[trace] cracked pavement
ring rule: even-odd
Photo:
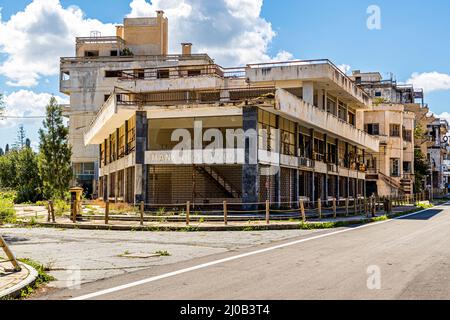
[[[173,264],[193,259],[289,239],[301,236],[307,236],[321,231],[315,230],[294,230],[251,232],[137,232],[129,231],[75,230],[36,228],[0,228],[0,232],[4,237],[17,257],[22,258],[29,258],[50,268],[49,273],[57,279],[47,285],[52,288],[63,288],[95,281],[115,276],[164,265]],[[155,256],[156,251],[167,251],[171,256]]]

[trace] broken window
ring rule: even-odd
[[[61,75],[61,80],[64,81],[70,80],[70,72],[68,71],[63,71]]]
[[[158,70],[157,73],[157,78],[160,79],[168,79],[170,77],[170,73],[168,69],[161,69],[163,70]]]
[[[188,70],[188,77],[193,77],[200,76],[201,74],[201,70]]]
[[[105,77],[108,78],[117,78],[122,76],[122,71],[120,70],[109,70],[105,71]]]
[[[365,130],[368,134],[373,135],[379,135],[379,124],[377,123],[372,123],[370,124],[366,124],[365,126]]]
[[[84,56],[87,57],[97,57],[99,56],[99,52],[97,49],[96,51],[92,50],[87,50],[84,52]]]

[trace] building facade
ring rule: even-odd
[[[379,139],[364,132],[364,111],[372,109],[372,101],[369,95],[328,60],[295,61],[267,64],[251,64],[241,68],[224,68],[215,64],[206,54],[195,55],[191,54],[191,44],[182,44],[182,55],[169,55],[163,51],[158,55],[106,56],[116,44],[111,42],[109,48],[103,44],[101,51],[86,47],[78,53],[79,57],[73,64],[63,63],[62,72],[70,72],[70,78],[62,87],[81,88],[85,76],[102,86],[91,85],[92,110],[98,109],[82,131],[86,148],[79,144],[99,165],[99,196],[105,199],[134,203],[142,201],[148,204],[175,204],[190,201],[198,203],[218,203],[222,201],[251,204],[266,201],[288,204],[298,203],[299,198],[311,199],[348,198],[365,195],[365,166],[367,152],[379,152]],[[119,28],[126,38],[116,38],[133,52],[133,47],[127,44],[127,26],[151,20],[143,19],[126,19],[123,28]],[[140,49],[143,54],[148,54],[144,44]],[[87,87],[79,99],[86,99]],[[96,52],[86,57],[86,50]],[[93,42],[104,42],[99,36]],[[156,19],[165,19],[159,12]],[[147,32],[143,27],[140,32]]]
[[[371,72],[363,73],[358,70],[353,72],[352,79],[374,99],[373,109],[365,112],[364,119],[366,132],[379,137],[380,141],[380,149],[378,153],[371,153],[367,161],[368,170],[367,181],[368,192],[372,192],[381,196],[408,194],[414,193],[415,172],[414,168],[415,146],[415,129],[417,118],[417,114],[411,110],[415,108],[420,111],[423,107],[423,91],[414,89],[411,85],[399,85],[392,79],[384,80],[379,72]],[[422,101],[417,103],[418,98]]]

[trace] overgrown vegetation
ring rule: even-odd
[[[15,211],[13,202],[15,197],[15,193],[10,191],[3,191],[1,192],[0,193],[0,225],[4,223],[11,223],[15,222]]]
[[[36,280],[34,284],[25,288],[21,291],[20,298],[22,299],[27,297],[32,294],[35,290],[44,284],[48,283],[55,280],[55,278],[47,273],[48,272],[50,268],[43,265],[39,263],[27,258],[23,258],[18,260],[34,268],[38,273],[37,279]]]
[[[425,156],[421,151],[420,149],[415,149],[414,156],[414,160],[415,180],[414,189],[415,193],[417,193],[421,192],[424,188],[426,176],[427,176],[429,167],[427,160]],[[416,128],[416,132],[415,135],[419,135],[421,131]]]

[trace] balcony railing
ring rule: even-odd
[[[204,76],[216,76],[222,78],[245,78],[245,68],[224,68],[215,64],[208,64],[204,65],[187,65],[171,67],[150,68],[142,69],[134,69],[122,70],[120,80],[124,81],[129,80],[152,80],[161,79],[184,78]]]
[[[207,61],[212,63],[213,61],[207,54],[177,55],[173,54],[171,55],[144,55],[122,56],[108,56],[78,57],[61,57],[60,61],[63,63],[91,62],[95,61],[108,62],[148,61],[163,62],[174,62],[194,60],[200,60]]]

